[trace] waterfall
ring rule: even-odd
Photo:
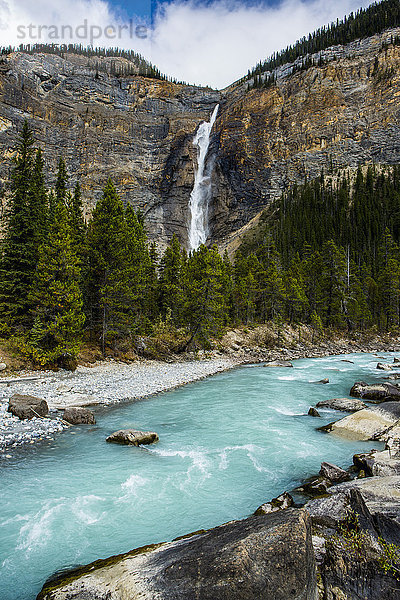
[[[212,192],[211,179],[213,163],[207,165],[206,161],[209,147],[211,131],[217,116],[219,105],[217,104],[214,109],[211,118],[209,122],[202,122],[199,126],[197,132],[193,141],[193,145],[197,148],[197,167],[193,189],[191,193],[189,205],[191,218],[189,228],[189,250],[196,250],[201,244],[205,243],[208,236],[208,207]]]

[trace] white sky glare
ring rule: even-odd
[[[93,41],[93,45],[119,46],[132,49],[141,53],[159,67],[162,72],[187,82],[222,88],[244,75],[256,63],[319,27],[371,3],[367,0],[336,0],[332,2],[324,0],[285,0],[273,6],[257,5],[221,0],[203,5],[190,0],[173,2],[164,5],[155,16],[153,33],[146,38],[129,34],[132,30],[127,13],[116,10],[115,6],[103,0],[70,0],[59,3],[53,0],[0,0],[0,45],[42,42],[66,43],[77,42],[86,45]],[[57,39],[62,26],[71,26],[74,38]],[[87,35],[82,27],[86,19]],[[118,33],[118,27],[123,27],[121,37]],[[136,20],[132,31],[141,21]],[[94,34],[90,41],[91,26]],[[44,25],[40,34],[38,28]],[[28,30],[29,24],[35,27]]]

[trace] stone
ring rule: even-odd
[[[397,364],[395,363],[400,363],[400,359],[396,357],[394,357],[393,362],[393,363]]]
[[[400,400],[400,389],[393,384],[387,383],[368,384],[364,382],[356,382],[350,390],[350,395],[357,398],[363,398],[369,400],[381,401],[382,402],[386,400]]]
[[[7,369],[7,364],[5,363],[0,363],[0,371],[3,371]]]
[[[257,515],[269,514],[270,513],[275,512],[289,508],[294,506],[294,501],[292,497],[288,492],[284,492],[284,493],[268,502],[263,504],[256,510],[254,514]]]
[[[110,443],[114,443],[124,445],[132,445],[137,446],[143,444],[143,445],[150,444],[157,442],[159,438],[158,434],[154,432],[146,432],[138,430],[126,429],[128,430],[120,430],[115,432],[105,439]]]
[[[310,407],[308,412],[308,416],[317,417],[321,417],[321,416],[317,409],[313,407]]]
[[[49,410],[47,402],[43,399],[37,398],[33,396],[29,395],[14,394],[9,400],[8,411],[22,420],[27,419],[31,419],[35,417],[47,417]]]
[[[332,528],[336,528],[345,517],[347,511],[350,506],[350,492],[354,490],[358,491],[361,495],[368,509],[373,516],[378,515],[393,516],[394,520],[400,525],[400,476],[384,476],[380,477],[368,477],[361,479],[356,479],[333,486],[329,490],[326,496],[322,498],[316,498],[308,501],[304,507],[310,515],[314,524],[321,526]]]
[[[381,506],[370,501],[370,492],[368,492],[368,482],[375,480],[379,482],[382,478],[371,478],[331,487],[331,495],[325,498],[311,501],[306,505],[314,525],[327,541],[323,550],[323,555],[319,555],[319,571],[323,592],[323,597],[332,600],[375,600],[383,598],[397,600],[398,583],[395,576],[384,570],[379,560],[383,553],[380,540],[397,544],[400,538],[400,526],[390,513],[380,511]],[[379,485],[374,482],[372,486],[379,492]],[[354,514],[357,520],[357,530],[354,529]],[[332,529],[336,530],[332,536]]]
[[[63,417],[65,421],[73,425],[86,424],[95,424],[96,422],[94,414],[91,410],[87,408],[75,407],[71,407],[64,410]]]
[[[386,432],[391,427],[399,421],[400,417],[400,402],[392,401],[394,402],[384,402],[375,407],[358,411],[324,427],[324,431],[332,432],[351,439],[368,440],[373,440],[380,439]]]
[[[354,364],[354,361],[353,361],[346,359],[341,359],[341,362],[347,363]]]
[[[392,454],[390,447],[382,451],[372,450],[367,453],[361,453],[353,455],[353,462],[356,468],[361,471],[364,471],[365,475],[370,477],[375,476],[383,477],[395,475],[400,475],[400,459],[396,457],[396,453]]]
[[[272,361],[264,364],[264,367],[278,367],[291,368],[294,366],[293,365],[290,361],[282,360],[275,360],[277,361]]]
[[[314,381],[310,383],[319,384],[329,384],[329,379],[327,378],[325,378],[318,381]]]
[[[166,544],[155,545],[142,548],[64,573],[44,586],[36,600],[71,600],[80,598],[90,600],[136,600],[194,600],[317,600],[316,566],[312,543],[310,520],[305,510],[292,508],[272,514],[250,517],[241,521],[234,521],[204,532],[198,532]]]
[[[296,490],[309,496],[314,497],[326,496],[329,487],[333,484],[326,478],[318,476],[312,478],[304,483],[298,488]]]
[[[361,401],[362,400],[357,399],[337,398],[327,400],[323,400],[317,403],[316,406],[318,408],[324,408],[341,411],[348,412],[355,412],[364,408],[366,408],[366,404]]]
[[[327,479],[333,483],[340,483],[349,480],[350,476],[348,472],[341,468],[336,465],[327,462],[323,462],[320,469],[319,474],[322,478]]]
[[[388,371],[392,370],[392,366],[388,364],[384,363],[378,363],[376,368],[379,370],[383,370]]]

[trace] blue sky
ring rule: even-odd
[[[261,3],[256,0],[171,0],[161,3],[156,0],[45,0],[0,0],[0,45],[45,42],[61,43],[78,42],[85,45],[104,46],[116,46],[132,49],[142,54],[167,74],[187,82],[223,88],[242,76],[257,62],[319,27],[372,2],[366,0],[265,0]]]

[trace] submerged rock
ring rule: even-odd
[[[317,417],[321,417],[321,416],[317,409],[311,406],[308,412],[308,416]]]
[[[31,419],[35,417],[47,417],[49,410],[47,402],[43,399],[28,395],[15,394],[9,398],[8,412],[9,412],[23,420],[26,419]]]
[[[294,501],[292,497],[288,492],[284,492],[284,493],[268,502],[263,504],[256,510],[254,514],[257,515],[269,514],[270,513],[275,512],[289,508],[294,505]]]
[[[272,361],[264,364],[264,367],[280,367],[291,368],[294,366],[293,365],[290,361],[282,360],[275,360],[277,361]]]
[[[378,363],[376,368],[379,370],[384,370],[388,371],[392,370],[392,366],[388,364],[384,363]]]
[[[317,381],[310,382],[310,383],[317,384],[329,384],[329,379],[327,378],[322,379]]]
[[[101,600],[137,600],[212,600],[315,600],[317,595],[315,562],[309,517],[303,509],[289,509],[280,512],[233,522],[165,544],[147,547],[106,559],[64,574],[60,578],[45,585],[37,600],[70,600],[74,599]]]
[[[350,395],[357,398],[363,398],[376,401],[395,400],[400,400],[400,389],[393,384],[387,383],[368,384],[364,382],[356,382],[350,390]]]
[[[83,424],[95,424],[96,422],[94,414],[91,410],[87,408],[75,407],[71,407],[64,410],[63,419],[67,422],[74,425]]]
[[[124,445],[132,445],[137,446],[143,444],[151,444],[158,441],[159,437],[157,433],[153,432],[147,432],[136,430],[129,429],[125,430],[120,430],[112,434],[105,440],[110,443],[114,443]]]
[[[326,408],[334,410],[342,411],[347,412],[355,412],[363,409],[367,406],[360,400],[356,399],[338,398],[333,399],[320,401],[316,405],[317,408]]]

